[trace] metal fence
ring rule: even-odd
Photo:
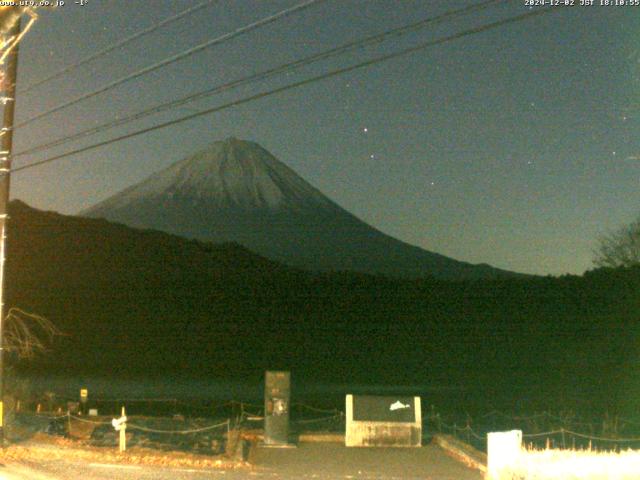
[[[74,424],[86,423],[91,425],[91,442],[97,445],[116,445],[117,439],[109,415],[119,415],[120,408],[125,405],[129,419],[127,425],[131,439],[130,444],[209,453],[219,453],[224,450],[230,431],[262,430],[264,416],[263,405],[233,400],[224,402],[188,401],[171,398],[114,398],[110,399],[92,399],[91,406],[97,408],[101,416],[97,417],[67,413],[58,407],[59,415],[26,413],[18,415],[35,416],[45,423],[40,428],[55,434],[70,434]],[[426,441],[435,433],[449,434],[482,451],[486,451],[487,432],[521,429],[525,445],[540,447],[613,450],[632,448],[640,449],[640,420],[604,414],[600,419],[584,419],[571,412],[541,412],[528,415],[516,415],[494,410],[482,415],[442,415],[431,406],[430,411],[423,412],[423,435]],[[300,402],[290,406],[291,433],[295,435],[305,432],[326,432],[343,433],[345,429],[345,414],[340,408],[324,408]]]
[[[583,419],[570,412],[543,412],[530,415],[514,415],[494,410],[486,414],[473,418],[468,415],[461,417],[445,417],[433,411],[425,419],[425,430],[429,433],[442,433],[451,435],[486,453],[487,441],[487,433],[497,431],[505,431],[517,429],[523,431],[523,441],[526,446],[572,449],[591,449],[620,451],[626,449],[640,449],[640,421],[635,419],[605,415],[599,420],[592,419],[588,420]]]

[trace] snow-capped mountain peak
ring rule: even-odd
[[[102,218],[139,228],[151,228],[186,237],[215,242],[236,242],[266,257],[295,266],[315,270],[349,270],[406,277],[478,278],[500,275],[504,272],[485,265],[470,265],[405,243],[389,236],[362,221],[333,202],[258,144],[231,138],[211,144],[201,151],[178,162],[83,212],[85,216]]]
[[[215,142],[205,149],[172,165],[159,173],[153,175],[143,182],[126,190],[116,197],[95,206],[89,211],[109,210],[145,198],[154,198],[165,204],[176,201],[214,204],[223,209],[258,210],[264,209],[274,212],[282,210],[294,210],[318,208],[333,208],[333,203],[288,167],[256,143],[244,141],[231,137],[223,141]]]

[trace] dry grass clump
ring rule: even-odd
[[[619,480],[640,480],[640,451],[634,450],[628,450],[619,452],[584,450],[530,449],[524,450],[508,471],[503,471],[500,480]]]
[[[11,445],[3,450],[1,457],[3,461],[46,460],[57,459],[62,460],[71,458],[78,460],[90,462],[113,463],[186,468],[227,469],[248,468],[241,462],[235,462],[224,456],[213,457],[182,452],[162,452],[155,450],[135,446],[120,454],[116,448],[93,447],[80,442],[69,439],[49,436],[44,434],[38,433],[29,441],[22,444]]]

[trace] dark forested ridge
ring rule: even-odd
[[[542,406],[587,404],[601,408],[629,407],[640,392],[640,307],[640,269],[598,270],[578,276],[451,282],[429,279],[405,281],[354,273],[310,273],[279,265],[234,244],[213,245],[153,231],[141,231],[100,220],[67,216],[35,210],[20,202],[12,202],[8,249],[7,304],[46,316],[67,334],[57,339],[48,355],[20,366],[23,370],[56,373],[87,373],[116,376],[175,375],[215,378],[240,378],[270,368],[290,368],[298,379],[350,382],[411,383],[466,386],[472,401],[528,402]]]

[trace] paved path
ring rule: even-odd
[[[249,460],[266,473],[270,473],[276,478],[289,479],[302,478],[323,480],[344,479],[367,480],[373,479],[396,480],[426,479],[443,480],[482,480],[483,476],[480,472],[471,469],[449,456],[438,446],[430,445],[420,448],[347,448],[337,443],[302,443],[295,449],[256,448],[252,451]]]
[[[467,467],[450,457],[439,447],[431,445],[420,448],[347,448],[337,443],[301,443],[297,448],[287,449],[263,448],[252,448],[249,459],[254,467],[237,470],[196,469],[155,467],[106,463],[91,463],[76,459],[71,455],[67,458],[56,458],[7,464],[0,468],[0,480],[68,480],[72,479],[93,480],[209,480],[271,479],[290,480],[302,479],[335,480],[341,479],[366,480],[378,479],[383,480],[483,480],[480,473]]]

